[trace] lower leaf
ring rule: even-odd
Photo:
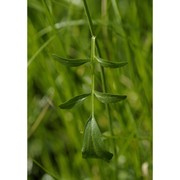
[[[96,121],[94,117],[90,117],[88,120],[85,128],[84,137],[82,149],[82,157],[85,158],[97,158],[102,159],[106,161],[108,161],[112,159],[113,156],[114,155],[106,150],[104,142],[102,138],[102,135]]]

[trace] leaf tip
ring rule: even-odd
[[[58,107],[61,109],[65,109],[64,105],[62,104],[61,103]]]
[[[128,98],[127,97],[127,95],[124,95],[124,99]]]

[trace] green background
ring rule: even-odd
[[[83,159],[81,154],[84,126],[91,113],[91,102],[89,98],[83,103],[70,110],[62,110],[58,108],[58,105],[71,98],[80,94],[89,92],[91,89],[91,73],[89,64],[74,68],[69,68],[53,60],[52,54],[56,54],[63,57],[72,58],[86,58],[90,57],[90,44],[91,38],[87,20],[82,1],[74,0],[29,0],[28,3],[28,179],[33,180],[40,179],[44,180],[57,179],[69,180],[73,179],[98,180],[120,179],[121,180],[152,179],[152,1],[128,0],[87,0],[88,7],[93,21],[96,38],[99,44],[102,58],[117,61],[128,61],[128,65],[119,69],[105,69],[105,76],[107,87],[107,91],[114,94],[127,94],[127,99],[119,103],[110,105],[110,112],[113,124],[114,137],[110,136],[107,114],[104,104],[95,100],[95,116],[110,151],[113,152],[112,144],[113,138],[115,141],[117,152],[117,165],[114,157],[109,163],[102,160],[92,159]],[[95,87],[100,91],[102,90],[100,70],[98,65],[96,68]]]

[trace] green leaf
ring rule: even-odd
[[[106,150],[104,142],[102,138],[102,135],[96,121],[94,117],[90,117],[88,120],[86,125],[85,128],[83,143],[82,148],[82,157],[86,159],[87,158],[99,158],[104,160],[107,161],[111,160],[111,159],[113,156],[114,155]]]
[[[118,62],[105,60],[101,58],[97,57],[94,58],[104,67],[113,68],[119,68],[125,66],[127,64],[129,63],[126,61],[122,62]]]
[[[60,105],[58,106],[62,109],[71,109],[72,108],[79,103],[85,100],[91,93],[86,93],[88,94],[83,94],[76,96],[71,99]]]
[[[60,57],[54,54],[53,55],[52,54],[53,58],[62,64],[67,66],[74,67],[79,66],[85,63],[90,62],[90,59],[69,59]]]
[[[115,103],[123,100],[128,96],[124,95],[118,95],[106,93],[102,93],[102,92],[95,91],[95,95],[99,101],[101,101],[103,103]]]

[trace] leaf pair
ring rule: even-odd
[[[82,59],[69,59],[57,56],[58,55],[53,54],[53,56],[52,54],[53,58],[62,64],[68,66],[72,67],[76,67],[89,62],[92,60],[88,58]],[[118,62],[105,60],[101,58],[97,57],[94,58],[99,62],[101,66],[109,68],[119,68],[124,66],[128,63],[126,61],[122,62]]]
[[[101,92],[95,91],[95,95],[99,101],[101,101],[103,103],[116,103],[125,99],[128,96],[122,95],[116,95],[107,93],[103,93]],[[76,105],[84,101],[91,93],[85,93],[87,94],[83,94],[76,96],[60,105],[58,106],[62,109],[70,109],[74,107]]]
[[[99,158],[104,160],[107,161],[111,160],[111,159],[113,156],[114,155],[106,150],[104,142],[102,138],[102,135],[96,121],[94,117],[90,117],[88,120],[86,125],[85,128],[83,143],[82,148],[82,157],[85,158]]]

